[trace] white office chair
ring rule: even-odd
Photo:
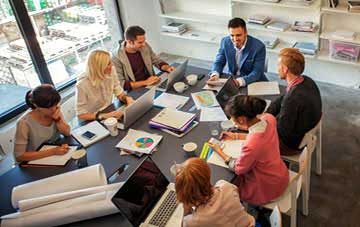
[[[270,216],[270,221],[271,227],[282,227],[282,220],[281,213],[278,206],[276,205],[273,210],[273,211]]]
[[[303,201],[304,206],[302,211],[303,215],[307,216],[309,212],[308,208],[310,189],[311,173],[311,169],[312,153],[316,150],[316,160],[317,174],[319,169],[321,175],[321,157],[322,159],[321,152],[321,125],[322,121],[321,119],[315,127],[305,134],[303,139],[299,146],[300,147],[307,147],[310,155],[309,164],[304,177],[304,186],[302,187]],[[282,159],[290,163],[289,170],[293,164],[299,164],[299,159],[300,155],[296,155],[288,156],[282,155]]]
[[[305,173],[309,162],[309,152],[306,146],[302,152],[299,159],[300,164],[299,165],[299,170],[297,173],[289,170],[289,174],[290,180],[287,188],[281,196],[275,200],[266,204],[262,205],[264,207],[268,209],[274,209],[277,205],[281,212],[291,215],[291,227],[296,227],[297,215],[297,199],[300,193],[301,189],[304,184],[303,182]]]

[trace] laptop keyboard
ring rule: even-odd
[[[160,227],[165,227],[168,221],[175,210],[178,204],[177,200],[176,199],[176,192],[171,190],[166,197],[162,203],[159,208],[151,219],[149,223],[150,224]]]
[[[158,87],[161,88],[166,89],[167,81],[168,80],[164,80]]]

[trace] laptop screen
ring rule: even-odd
[[[233,77],[230,77],[223,86],[216,96],[216,98],[222,109],[224,109],[227,103],[232,96],[234,96],[239,93],[239,89],[234,81]]]
[[[140,225],[146,218],[163,194],[167,189],[169,182],[156,165],[151,159],[150,157],[147,157],[129,178],[114,196],[112,199],[112,201],[117,207],[124,216],[128,219],[130,223],[136,226]]]

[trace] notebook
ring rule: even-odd
[[[194,114],[181,111],[174,110],[169,108],[165,108],[152,119],[150,120],[153,122],[170,127],[176,129],[180,129],[185,125],[189,123],[189,121],[191,121],[197,116]]]
[[[97,121],[93,121],[83,126],[82,126],[73,130],[71,133],[73,137],[85,147],[87,147],[92,144],[106,137],[111,133],[106,129]],[[84,133],[86,132],[88,131],[95,134],[96,136],[93,138],[89,139],[83,136]]]
[[[64,166],[71,158],[73,152],[77,150],[78,147],[76,146],[69,146],[69,150],[66,154],[62,155],[55,155],[31,161],[30,161],[26,164],[33,165],[43,165],[60,166]],[[45,150],[53,148],[58,147],[57,145],[43,145],[38,152],[40,152],[43,150]]]
[[[188,102],[189,98],[189,97],[182,96],[173,94],[166,93],[164,92],[154,100],[154,106],[162,108],[168,108],[175,109],[179,110],[180,109]]]
[[[225,145],[223,150],[225,154],[226,154],[232,157],[232,158],[236,158],[240,157],[241,153],[242,146],[244,141],[242,140],[228,140],[230,141],[225,141],[223,142]],[[228,168],[228,166],[226,165],[224,160],[214,151],[213,151],[211,155],[208,159],[207,162],[212,164],[220,166],[226,168]]]
[[[279,86],[278,82],[277,82],[271,81],[273,82],[258,82],[252,83],[248,85],[248,95],[254,96],[259,95],[279,95],[280,93]]]

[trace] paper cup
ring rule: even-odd
[[[104,124],[110,132],[110,135],[113,136],[117,136],[118,134],[117,123],[118,123],[116,118],[111,117],[111,118],[106,119],[104,122]]]
[[[191,74],[187,76],[186,79],[188,84],[192,86],[193,86],[197,83],[198,77],[198,76],[194,74]]]

